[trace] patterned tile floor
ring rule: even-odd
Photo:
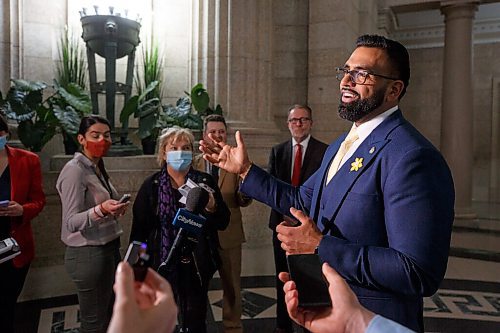
[[[500,283],[459,280],[445,280],[440,290],[433,296],[425,299],[425,326],[427,332],[448,332],[475,333],[479,332],[490,333],[500,333]],[[78,332],[78,307],[75,295],[25,302],[20,303],[18,312],[19,316],[17,326],[20,332],[54,333],[59,332]],[[275,292],[272,286],[274,280],[271,276],[243,278],[243,314],[244,324],[247,332],[271,332],[274,327],[275,299]],[[209,292],[209,298],[211,306],[209,310],[209,332],[222,332],[220,322],[222,313],[221,308],[221,292],[218,279],[214,279],[214,286]]]
[[[500,333],[500,205],[488,205],[489,211],[494,208],[493,216],[482,216],[473,228],[455,223],[446,277],[437,293],[431,297],[424,299],[426,332],[459,333]],[[41,333],[78,332],[79,325],[77,300],[75,295],[19,302],[16,320],[17,332],[26,333]],[[256,276],[250,273],[242,278],[243,298],[243,322],[246,333],[258,332],[263,333],[272,332],[274,328],[275,300],[274,280],[273,276]],[[208,329],[210,333],[221,332],[221,297],[220,282],[218,278],[214,278],[209,294],[210,306],[208,316]],[[251,254],[244,254],[244,272],[250,272],[248,268],[257,265],[255,258],[262,258]]]

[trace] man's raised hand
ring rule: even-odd
[[[200,150],[203,154],[203,158],[209,162],[231,173],[234,173],[242,175],[246,175],[251,165],[248,155],[241,133],[238,130],[235,134],[236,143],[236,147],[231,146],[225,142],[217,140],[212,134],[209,134],[210,141],[206,140],[200,140]]]

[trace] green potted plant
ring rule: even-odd
[[[163,111],[159,116],[157,125],[160,129],[173,126],[177,126],[193,130],[193,132],[201,134],[201,130],[203,129],[203,118],[211,114],[218,114],[222,115],[222,107],[218,104],[215,109],[210,107],[210,98],[207,92],[201,83],[197,83],[191,90],[191,93],[185,92],[186,96],[179,98],[175,105],[169,104],[163,106]]]
[[[210,98],[206,90],[201,83],[199,83],[193,87],[190,94],[188,94],[189,97],[193,106],[199,115],[204,118],[208,115],[213,114],[217,114],[222,115],[222,108],[219,103],[214,109],[210,107]]]
[[[161,102],[158,97],[148,97],[150,92],[154,91],[159,83],[158,81],[152,81],[141,94],[132,96],[125,104],[120,114],[120,120],[122,123],[133,114],[139,121],[138,135],[141,140],[143,147],[143,154],[154,154],[157,136],[156,125],[158,121]]]
[[[40,152],[46,143],[48,143],[58,131],[65,132],[76,137],[80,120],[80,116],[76,110],[90,110],[90,101],[83,91],[76,85],[69,84],[67,90],[59,86],[55,85],[55,92],[46,99],[43,99],[44,91],[47,86],[44,82],[36,81],[16,80],[12,80],[12,85],[5,97],[0,92],[0,110],[4,112],[8,118],[18,121],[18,135],[20,140],[27,149],[36,152]]]
[[[45,83],[37,81],[12,80],[12,84],[4,99],[0,93],[0,109],[6,114],[8,118],[18,121],[18,137],[25,147],[31,151],[36,152],[40,152],[45,144],[50,141],[56,132],[56,119],[47,107],[43,104],[43,90],[47,87]]]
[[[66,28],[60,37],[58,49],[60,61],[56,63],[56,73],[55,88],[57,92],[52,100],[55,108],[54,111],[60,122],[61,131],[66,155],[72,155],[78,148],[76,137],[78,126],[75,131],[73,124],[69,124],[66,120],[69,119],[73,120],[78,118],[78,124],[82,117],[90,113],[92,109],[90,98],[85,91],[86,81],[86,69],[84,53],[80,45],[78,38]],[[70,113],[65,117],[65,112]]]
[[[222,114],[222,108],[218,104],[215,109],[210,107],[210,98],[202,84],[197,84],[191,89],[191,93],[185,92],[186,96],[179,98],[175,105],[169,104],[160,106],[160,99],[148,94],[156,88],[158,81],[153,81],[141,95],[132,96],[125,104],[120,115],[120,121],[124,122],[130,115],[134,114],[134,117],[139,118],[139,123],[138,134],[143,144],[143,150],[144,154],[154,154],[155,150],[156,140],[162,129],[174,126],[191,129],[197,137],[201,137],[201,131],[203,128],[203,118],[210,114]],[[152,142],[148,147],[144,142]]]
[[[144,154],[154,154],[155,150],[157,135],[155,131],[155,125],[161,112],[162,78],[163,73],[162,69],[163,65],[162,57],[159,48],[158,42],[151,38],[150,43],[146,43],[142,49],[142,66],[136,69],[135,83],[137,91],[137,103],[134,101],[130,102],[135,106],[134,115],[138,120],[138,135],[141,140]],[[130,109],[125,114],[132,114]]]
[[[58,119],[58,127],[63,137],[63,141],[66,155],[72,155],[77,151],[78,147],[77,139],[76,139],[79,126],[82,117],[91,113],[92,107],[91,101],[88,93],[84,91],[82,87],[75,83],[68,83],[66,87],[60,86],[55,79],[54,84],[55,92],[47,101],[51,107],[55,117]]]

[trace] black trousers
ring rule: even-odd
[[[284,330],[288,332],[294,332],[293,327],[294,325],[288,314],[285,301],[285,294],[283,290],[284,284],[279,280],[278,275],[281,272],[288,272],[288,267],[286,259],[286,253],[281,247],[281,243],[277,237],[277,233],[273,230],[273,246],[275,263],[276,275],[276,290],[277,300],[276,327]],[[304,328],[299,328],[299,332],[308,333],[309,331]]]
[[[281,243],[277,236],[276,231],[273,231],[273,242],[274,258],[276,273],[276,293],[277,297],[276,314],[276,327],[290,332],[292,331],[292,321],[289,316],[287,310],[285,301],[283,288],[284,284],[279,280],[278,275],[281,272],[288,272],[288,268],[286,259],[286,255],[285,251],[281,247]]]
[[[208,288],[210,277],[202,272],[198,271],[198,267],[194,263],[190,256],[187,263],[182,259],[176,264],[174,270],[161,274],[170,282],[175,297],[179,312],[179,323],[176,332],[180,332],[181,328],[185,328],[192,333],[207,333],[206,319],[208,303]]]
[[[22,290],[29,269],[29,265],[19,268],[14,267],[11,260],[8,261],[1,264],[0,265],[0,331],[3,332],[9,333],[14,331],[15,309],[18,298]]]

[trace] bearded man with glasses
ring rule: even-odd
[[[410,64],[408,50],[398,42],[376,35],[365,35],[358,38],[355,49],[343,67],[337,70],[340,87],[339,116],[353,123],[351,130],[332,143],[326,151],[320,168],[299,188],[280,182],[250,162],[241,135],[237,133],[237,147],[221,143],[215,146],[202,142],[201,148],[206,159],[231,172],[240,173],[243,181],[240,191],[286,215],[293,216],[301,222],[301,226],[293,228],[281,223],[276,229],[282,248],[289,254],[318,253],[322,262],[327,262],[347,281],[358,297],[361,304],[372,311],[419,332],[423,332],[423,296],[430,296],[436,292],[445,274],[451,238],[451,229],[454,218],[454,186],[450,170],[440,152],[416,129],[404,117],[398,105],[409,84]]]

